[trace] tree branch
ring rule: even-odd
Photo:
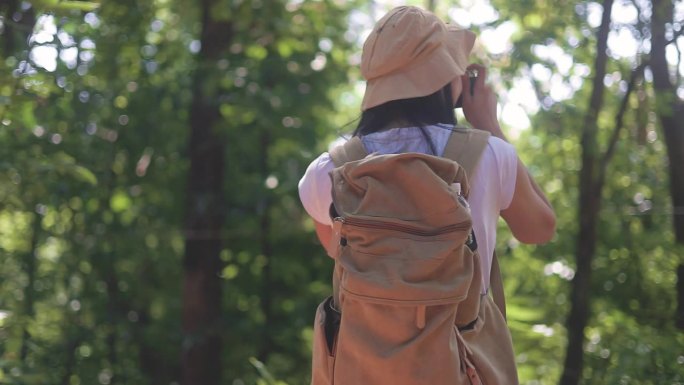
[[[615,120],[615,126],[609,140],[608,146],[600,161],[599,166],[597,183],[601,185],[603,184],[608,164],[613,156],[620,133],[624,125],[624,118],[628,105],[629,99],[635,87],[637,80],[643,77],[644,68],[650,63],[647,60],[632,71],[626,92],[622,99],[618,113]]]
[[[682,61],[682,52],[677,44],[673,45],[677,51],[678,55],[678,59],[677,64],[675,68],[680,68]],[[678,71],[675,71],[676,76],[677,84],[681,84],[681,77],[682,79],[681,71],[677,70]],[[684,28],[680,31],[681,34],[681,32]]]
[[[684,35],[684,28],[679,29],[681,30],[675,32],[672,39],[666,41],[665,45],[667,46],[668,45],[676,42],[676,41],[680,36]]]

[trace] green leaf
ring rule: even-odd
[[[74,165],[71,169],[71,174],[76,177],[76,179],[87,183],[92,186],[96,186],[98,182],[95,174],[87,168],[83,166],[78,165]]]

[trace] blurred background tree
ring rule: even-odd
[[[363,88],[358,71],[360,46],[370,26],[397,2],[278,0],[32,1],[4,0],[0,5],[0,210],[0,384],[308,384],[311,330],[315,305],[328,294],[331,267],[297,198],[297,183],[309,162],[341,134],[352,130]],[[682,25],[684,2],[667,0],[592,1],[412,1],[474,31],[481,37],[473,59],[491,66],[491,82],[499,89],[502,121],[521,155],[551,199],[559,216],[558,235],[551,245],[521,246],[502,228],[499,243],[521,382],[527,384],[684,384],[684,182]]]

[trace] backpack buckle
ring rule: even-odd
[[[478,246],[474,231],[472,229],[465,244],[473,253],[477,250]]]

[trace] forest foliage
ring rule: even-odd
[[[214,327],[222,346],[217,384],[308,384],[313,314],[318,303],[329,294],[332,263],[316,240],[313,225],[298,201],[297,183],[310,161],[342,134],[351,131],[358,114],[360,79],[357,67],[365,29],[386,9],[374,2],[269,0],[21,1],[0,2],[0,304],[0,384],[180,384],[183,352],[203,337],[186,332],[182,323],[183,304],[184,251],[188,238],[217,237],[221,240],[219,321]],[[684,243],[676,238],[673,220],[684,208],[672,205],[669,169],[684,166],[670,163],[659,114],[683,108],[684,5],[679,0],[665,25],[673,93],[665,98],[654,88],[651,67],[641,65],[650,58],[652,3],[645,0],[616,0],[611,30],[603,106],[597,114],[596,143],[601,153],[608,147],[625,94],[624,122],[606,171],[596,229],[596,251],[591,263],[591,297],[588,324],[584,331],[582,384],[684,384],[684,334],[675,321],[682,288],[676,274],[684,263]],[[519,154],[550,199],[558,216],[558,233],[551,244],[529,247],[516,242],[502,225],[498,243],[521,384],[556,384],[562,375],[567,342],[567,318],[572,302],[571,283],[575,277],[584,117],[588,113],[601,4],[589,1],[493,1],[484,8],[472,1],[415,2],[459,23],[485,9],[494,12],[466,26],[480,35],[507,36],[507,44],[499,51],[481,44],[472,59],[489,65],[501,105],[529,115],[529,129],[503,121]],[[191,109],[196,101],[196,88],[221,115],[212,129],[225,147],[222,207],[204,207],[207,211],[220,210],[225,219],[218,234],[195,234],[186,227]],[[203,9],[223,28],[214,34],[227,49],[212,60],[200,60]],[[611,51],[619,34],[632,35],[634,50]],[[630,76],[638,68],[642,71],[628,95]]]

